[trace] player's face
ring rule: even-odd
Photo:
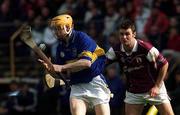
[[[57,27],[55,27],[52,29],[54,34],[55,34],[56,38],[61,40],[65,40],[65,39],[67,35],[64,28],[59,26]]]
[[[127,29],[120,29],[119,32],[119,37],[120,41],[124,46],[128,46],[132,44],[133,39],[135,39],[135,33],[131,30],[133,29],[129,28]]]

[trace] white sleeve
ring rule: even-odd
[[[159,51],[154,47],[152,47],[149,51],[146,57],[147,57],[147,59],[151,62],[156,62],[156,58],[157,59],[159,55]]]
[[[106,56],[108,59],[112,60],[116,59],[116,55],[112,47],[107,51]]]

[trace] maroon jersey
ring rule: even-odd
[[[118,46],[113,47],[108,51],[106,55],[108,59],[112,60],[116,59],[119,62],[120,66],[125,74],[127,78],[127,91],[131,92],[132,93],[144,93],[149,91],[154,85],[159,73],[159,71],[163,65],[167,63],[167,60],[161,55],[157,49],[150,44],[146,42],[139,40],[137,40],[131,53],[129,54],[126,53],[122,45],[120,44],[116,45]]]

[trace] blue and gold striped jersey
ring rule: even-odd
[[[89,36],[85,33],[80,31],[73,30],[73,31],[70,38],[68,43],[64,43],[63,41],[59,41],[59,44],[57,48],[56,56],[57,60],[56,60],[58,65],[59,63],[60,65],[70,63],[76,61],[80,59],[86,59],[91,61],[92,63],[91,67],[87,69],[81,70],[82,71],[72,73],[70,77],[70,83],[73,84],[82,83],[86,83],[90,82],[93,78],[94,77],[101,74],[104,68],[105,62],[106,59],[104,50],[98,46],[94,40]]]

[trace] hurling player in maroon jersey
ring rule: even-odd
[[[111,47],[106,54],[107,58],[111,61],[118,61],[119,64],[126,76],[127,80],[127,88],[125,102],[125,111],[126,115],[139,115],[143,112],[144,105],[148,103],[156,106],[158,110],[161,115],[174,115],[164,83],[164,78],[167,72],[168,67],[168,63],[166,59],[162,56],[158,50],[150,44],[141,40],[136,39],[136,32],[134,23],[130,20],[128,19],[124,19],[121,23],[119,28],[118,29],[118,38],[121,42],[115,46]]]

